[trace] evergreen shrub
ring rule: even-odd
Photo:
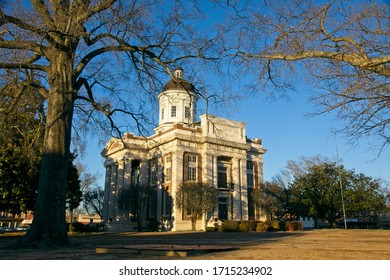
[[[257,221],[253,220],[251,220],[249,221],[250,225],[250,231],[256,231],[257,223]]]
[[[270,230],[279,231],[285,231],[287,230],[286,226],[286,222],[282,221],[269,221],[270,229]]]
[[[239,225],[239,231],[242,232],[247,232],[251,231],[251,226],[250,221],[241,221]]]
[[[260,222],[257,222],[256,227],[256,231],[259,232],[265,232],[269,230],[270,229],[270,225],[269,224],[262,221],[258,221]]]
[[[240,228],[239,229],[240,223],[240,221],[229,220],[225,220],[222,227],[222,231],[227,232],[238,232]]]

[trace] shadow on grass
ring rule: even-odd
[[[283,239],[301,236],[305,232],[295,232],[111,232],[89,233],[75,233],[70,235],[71,246],[48,251],[30,250],[13,250],[8,247],[16,243],[22,235],[0,235],[0,259],[6,260],[19,259],[29,260],[36,259],[142,259],[173,259],[169,256],[137,255],[133,253],[128,253],[121,251],[120,253],[100,254],[96,254],[96,248],[108,247],[111,248],[122,248],[126,246],[139,245],[154,245],[158,244],[163,245],[188,246],[228,246],[235,250],[243,249],[243,248],[271,242],[276,242]]]

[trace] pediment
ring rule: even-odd
[[[111,138],[107,143],[104,149],[102,150],[101,154],[104,158],[105,157],[110,154],[123,148],[123,143],[117,138]]]

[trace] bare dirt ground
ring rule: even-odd
[[[297,232],[259,232],[239,233],[217,232],[179,232],[137,233],[132,232],[122,233],[96,233],[72,234],[70,238],[72,243],[71,247],[48,251],[20,250],[9,249],[8,246],[13,244],[22,236],[15,234],[6,234],[0,235],[0,260],[62,259],[75,260],[110,260],[153,259],[164,260],[181,259],[204,260],[343,260],[390,260],[390,230],[351,230],[327,229],[325,230],[317,230]],[[135,244],[149,245],[201,246],[216,245],[233,247],[233,250],[226,251],[202,252],[191,254],[186,257],[158,255],[152,252],[134,253],[134,250],[123,250],[124,246]],[[96,248],[122,248],[118,250],[114,250],[101,254],[96,254]]]

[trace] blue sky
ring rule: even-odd
[[[307,114],[313,111],[313,105],[307,102],[307,92],[298,91],[290,94],[290,100],[280,99],[268,103],[261,97],[247,99],[242,103],[240,112],[236,115],[239,119],[247,122],[247,137],[259,137],[263,139],[263,145],[268,151],[264,158],[264,174],[265,180],[269,180],[285,167],[287,160],[295,160],[302,156],[310,156],[321,155],[336,160],[336,142],[338,150],[339,159],[345,167],[375,178],[381,178],[390,182],[390,152],[388,148],[378,157],[377,151],[373,150],[367,139],[361,139],[357,145],[351,145],[343,134],[337,134],[335,138],[333,131],[335,127],[339,127],[343,124],[335,120],[334,116],[330,114],[307,118]]]
[[[247,136],[251,138],[263,138],[263,148],[269,150],[264,157],[264,180],[271,180],[286,164],[287,160],[295,160],[302,156],[312,156],[319,155],[336,160],[336,140],[332,132],[335,128],[339,128],[344,124],[336,120],[334,115],[330,114],[309,118],[304,115],[314,111],[314,105],[308,103],[310,89],[308,89],[303,85],[297,85],[297,91],[289,93],[289,100],[281,98],[269,102],[266,97],[260,94],[241,100],[238,108],[230,112],[223,110],[216,115],[247,123]],[[369,143],[375,139],[361,139],[357,145],[348,144],[348,140],[341,133],[337,138],[338,153],[341,163],[348,169],[353,169],[357,172],[376,178],[380,178],[390,182],[390,148],[388,148],[378,157],[377,151],[372,150],[372,146]],[[91,172],[101,174],[101,183],[103,187],[105,170],[103,165],[104,159],[99,155],[104,145],[99,145],[97,139],[88,139],[90,145],[83,160]],[[207,25],[212,20],[222,19],[222,15],[216,16],[212,13],[212,17],[201,23]]]
[[[333,128],[343,124],[334,120],[334,116],[330,114],[307,118],[306,114],[312,112],[314,107],[308,101],[308,94],[307,89],[302,88],[295,92],[291,92],[289,100],[282,98],[270,101],[263,96],[249,97],[241,101],[238,108],[231,113],[227,112],[218,115],[247,123],[247,137],[252,138],[262,138],[264,148],[268,150],[264,158],[264,180],[271,180],[286,164],[287,160],[295,160],[302,156],[311,156],[320,155],[336,160],[336,141],[340,160],[347,170],[354,169],[357,173],[361,173],[374,178],[380,178],[390,182],[390,149],[388,148],[378,157],[377,151],[373,151],[366,138],[360,140],[358,145],[350,145],[343,135],[338,135],[336,140],[332,132]],[[104,159],[99,155],[104,146],[98,144],[98,139],[89,139],[89,147],[83,160],[90,172],[101,174],[100,184],[103,188],[105,170],[103,165]]]

